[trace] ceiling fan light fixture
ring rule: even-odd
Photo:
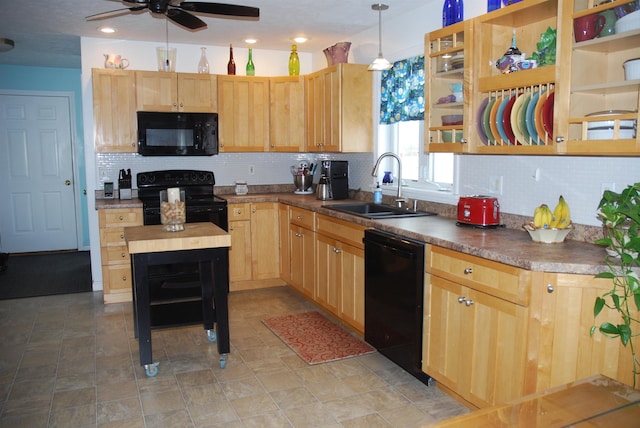
[[[15,47],[15,43],[13,40],[6,38],[0,38],[0,52],[5,52],[9,51]]]
[[[389,61],[384,58],[382,51],[382,41],[381,14],[383,10],[387,10],[389,6],[381,3],[371,4],[371,9],[378,11],[379,17],[379,50],[378,57],[369,65],[368,70],[371,71],[383,71],[391,69],[393,66]]]

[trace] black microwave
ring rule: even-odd
[[[138,153],[144,156],[209,156],[218,154],[218,113],[155,112],[137,112],[138,136]]]

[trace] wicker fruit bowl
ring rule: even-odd
[[[545,243],[562,243],[570,232],[575,228],[572,223],[566,228],[562,229],[554,228],[537,228],[530,222],[524,224],[523,227],[529,234],[531,238],[534,242]]]

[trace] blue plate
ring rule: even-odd
[[[489,98],[487,96],[482,102],[478,110],[476,121],[476,125],[478,133],[484,145],[488,145],[488,138],[484,131],[483,122],[483,114],[489,102]]]
[[[530,101],[527,106],[526,115],[526,127],[531,137],[532,144],[537,146],[539,139],[538,134],[535,125],[535,108],[540,96],[540,92],[535,92],[532,96]]]
[[[510,144],[509,139],[503,125],[503,119],[505,110],[507,105],[512,97],[508,96],[503,99],[498,108],[496,118],[496,124],[501,138],[504,144]]]

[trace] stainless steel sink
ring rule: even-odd
[[[381,219],[403,217],[417,217],[438,215],[432,212],[416,211],[385,204],[363,203],[346,203],[342,204],[331,204],[323,205],[324,208],[359,216],[372,219]]]

